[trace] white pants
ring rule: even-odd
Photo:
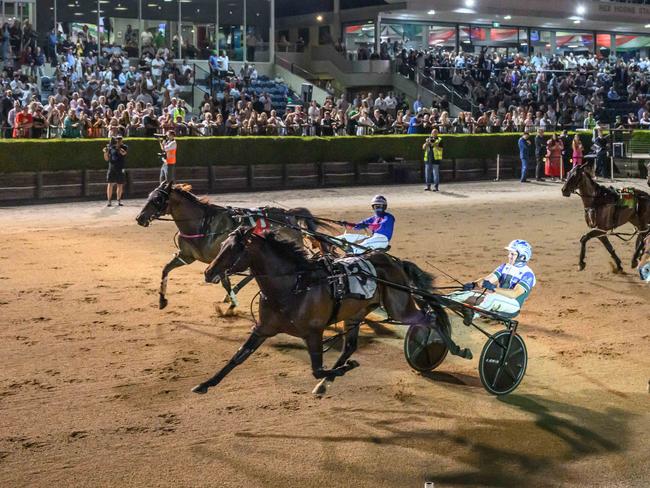
[[[480,302],[476,304],[476,307],[480,309],[504,315],[508,317],[513,317],[519,314],[521,308],[519,302],[512,298],[506,297],[497,293],[484,294],[484,298]],[[462,292],[457,292],[447,295],[447,297],[455,301],[462,303],[467,302],[470,298],[479,297],[482,293],[474,291],[464,291]]]
[[[367,251],[363,248],[376,249],[385,249],[389,244],[387,237],[381,234],[375,234],[370,237],[363,234],[346,234],[348,233],[337,236],[338,239],[344,240],[352,244],[358,244],[364,248],[352,245],[352,254],[361,254]]]

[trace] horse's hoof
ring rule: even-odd
[[[345,362],[348,369],[348,371],[352,369],[356,368],[360,366],[360,363],[355,360],[351,360],[351,359]]]
[[[469,360],[473,359],[473,355],[470,349],[469,348],[466,348],[462,349],[459,355],[461,357],[465,359]]]
[[[231,301],[230,296],[228,295],[226,295],[222,301],[224,303],[230,303]]]
[[[579,270],[582,271],[585,269],[586,265],[585,263],[580,263],[579,266]]]
[[[636,259],[632,261],[631,266],[632,269],[636,269],[638,265],[638,259],[637,261]]]
[[[191,391],[198,394],[206,394],[208,390],[208,388],[207,386],[203,384],[198,384],[200,385],[195,386]]]
[[[160,298],[159,303],[159,309],[161,310],[165,308],[168,304],[168,300],[165,298]]]
[[[312,394],[318,396],[324,395],[327,391],[327,382],[328,381],[324,380],[320,382],[316,385],[316,387],[312,390]]]

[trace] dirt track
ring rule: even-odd
[[[133,221],[143,201],[128,201],[127,207],[107,209],[97,202],[0,209],[0,363],[0,487],[19,486],[422,487],[425,480],[434,480],[437,486],[599,486],[644,487],[650,485],[650,393],[650,290],[634,273],[612,274],[606,252],[598,242],[589,246],[586,271],[577,271],[578,237],[586,230],[579,198],[561,198],[558,185],[506,182],[447,185],[441,194],[423,193],[420,186],[321,190],[218,196],[215,201],[241,206],[279,203],[306,206],[318,214],[350,219],[364,215],[370,196],[384,191],[398,220],[393,252],[426,267],[427,260],[462,279],[476,278],[492,270],[504,257],[503,246],[515,236],[532,241],[538,283],[520,318],[529,353],[528,373],[518,391],[499,399],[484,392],[477,375],[477,362],[451,358],[426,378],[410,370],[403,357],[402,341],[391,327],[379,333],[364,327],[357,359],[362,366],[336,382],[325,399],[313,398],[308,355],[298,340],[282,336],[269,341],[248,361],[205,397],[190,393],[190,388],[220,367],[240,345],[250,329],[247,306],[255,287],[244,290],[240,315],[227,319],[216,316],[214,302],[224,294],[219,286],[203,284],[201,264],[175,270],[170,277],[168,309],[156,309],[160,269],[172,254],[173,223],[159,222],[144,230]],[[478,357],[485,338],[455,321],[455,337]],[[628,267],[632,244],[613,243]]]

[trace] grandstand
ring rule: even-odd
[[[420,133],[436,127],[443,133],[508,132],[527,130],[592,129],[595,125],[631,128],[650,128],[648,93],[650,34],[643,17],[650,15],[650,8],[637,3],[607,2],[568,3],[533,0],[523,8],[514,1],[441,0],[434,9],[424,0],[341,0],[151,1],[99,2],[80,0],[70,5],[37,0],[31,3],[1,1],[2,61],[0,116],[3,137],[95,137],[108,135],[111,125],[125,135],[146,135],[172,126],[187,135],[256,134],[321,134],[326,112],[335,123],[331,134]],[[79,131],[63,131],[71,108],[81,120]],[[286,130],[294,124],[296,104],[305,109],[297,115],[300,130]],[[230,113],[234,114],[236,131],[226,127]],[[15,118],[23,105],[29,106],[26,115]],[[318,110],[306,110],[313,99]],[[55,107],[66,112],[53,115]],[[266,130],[269,117],[274,128]]]

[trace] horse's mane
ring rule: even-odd
[[[192,185],[183,183],[173,184],[172,190],[176,190],[181,195],[190,201],[204,205],[212,205],[207,197],[199,197],[191,193]]]
[[[270,232],[262,236],[258,236],[262,239],[277,253],[282,257],[296,264],[300,269],[307,270],[312,269],[315,263],[309,256],[304,248],[297,243],[281,239],[278,238],[276,233]]]

